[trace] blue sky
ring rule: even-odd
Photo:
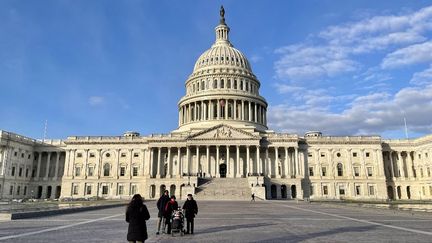
[[[305,1],[98,1],[24,1],[1,0],[0,6],[0,129],[36,138],[43,137],[45,120],[48,120],[47,138],[65,138],[72,135],[119,135],[128,130],[138,131],[142,134],[167,133],[177,128],[177,102],[185,94],[184,83],[200,54],[210,47],[214,40],[214,28],[218,22],[220,4],[225,6],[227,24],[231,27],[230,38],[232,43],[248,57],[254,72],[261,82],[261,93],[269,103],[268,119],[270,128],[276,131],[301,134],[309,130],[319,130],[328,135],[354,135],[377,134],[387,138],[405,138],[403,120],[406,116],[410,138],[432,133],[432,4],[428,1],[329,1],[325,0]]]

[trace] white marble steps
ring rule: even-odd
[[[202,181],[203,184],[199,185],[196,191],[195,198],[201,200],[250,200],[251,194],[251,190],[248,184],[247,178],[213,178],[211,179],[206,179]]]

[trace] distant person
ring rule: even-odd
[[[198,209],[196,201],[193,199],[192,194],[188,194],[187,196],[187,200],[185,202],[183,206],[183,208],[185,211],[185,215],[187,223],[187,229],[186,234],[194,234],[194,219],[197,213],[198,213]]]
[[[165,208],[164,213],[165,221],[165,225],[168,226],[168,229],[166,233],[169,234],[171,233],[171,218],[173,211],[178,209],[178,204],[174,195],[172,195],[169,202],[167,202]],[[165,229],[165,226],[164,227]]]
[[[255,195],[254,192],[251,196],[251,201],[255,201]]]
[[[127,208],[126,213],[126,220],[129,224],[128,228],[127,239],[130,242],[144,242],[148,237],[147,231],[146,222],[150,217],[149,211],[143,201],[143,199],[140,194],[135,194],[132,199]]]
[[[167,203],[170,199],[168,193],[169,193],[168,190],[165,190],[163,194],[159,199],[157,202],[158,214],[158,219],[159,217],[157,228],[157,230],[156,234],[158,235],[160,230],[161,224],[163,228],[163,234],[165,231],[165,220],[164,213],[165,207]]]

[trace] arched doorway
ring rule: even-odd
[[[296,198],[297,194],[296,196],[296,185],[292,185],[291,188],[291,195],[293,199]]]
[[[57,186],[56,189],[55,198],[58,199],[60,197],[61,193],[61,186]]]
[[[170,196],[175,195],[176,191],[176,186],[175,185],[171,185],[170,188],[170,195],[172,195]]]
[[[287,198],[287,189],[286,185],[282,185],[281,188],[281,197],[285,199]]]
[[[37,199],[41,199],[42,195],[43,186],[42,188],[42,186],[38,186],[37,195]]]
[[[387,188],[388,198],[392,200],[394,200],[394,194],[393,187],[392,186],[388,186]]]
[[[156,192],[156,186],[155,185],[151,185],[150,188],[150,196],[149,194],[150,198],[155,198]]]
[[[398,186],[397,189],[397,193],[398,199],[401,199],[401,186]]]
[[[222,178],[226,178],[226,168],[227,170],[226,164],[220,164],[219,169],[221,179]]]
[[[165,185],[161,185],[160,188],[160,195],[158,196],[162,196],[165,190],[166,190],[166,186]]]
[[[410,199],[411,199],[411,197],[410,186],[407,186],[406,190],[407,194],[407,198]]]
[[[48,186],[47,189],[46,197],[47,199],[51,198],[52,188],[51,186]]]
[[[273,199],[277,198],[277,190],[276,185],[271,185],[271,198]]]

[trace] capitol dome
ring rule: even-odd
[[[223,8],[221,8],[220,21],[215,28],[216,39],[211,48],[207,50],[197,59],[192,73],[185,83],[186,95],[180,99],[178,104],[179,110],[179,126],[177,130],[181,132],[188,131],[192,129],[205,129],[222,123],[237,127],[252,127],[259,131],[267,131],[266,120],[267,103],[263,97],[259,95],[260,82],[253,73],[250,64],[245,55],[234,47],[229,40],[229,34],[230,30],[225,21]]]

